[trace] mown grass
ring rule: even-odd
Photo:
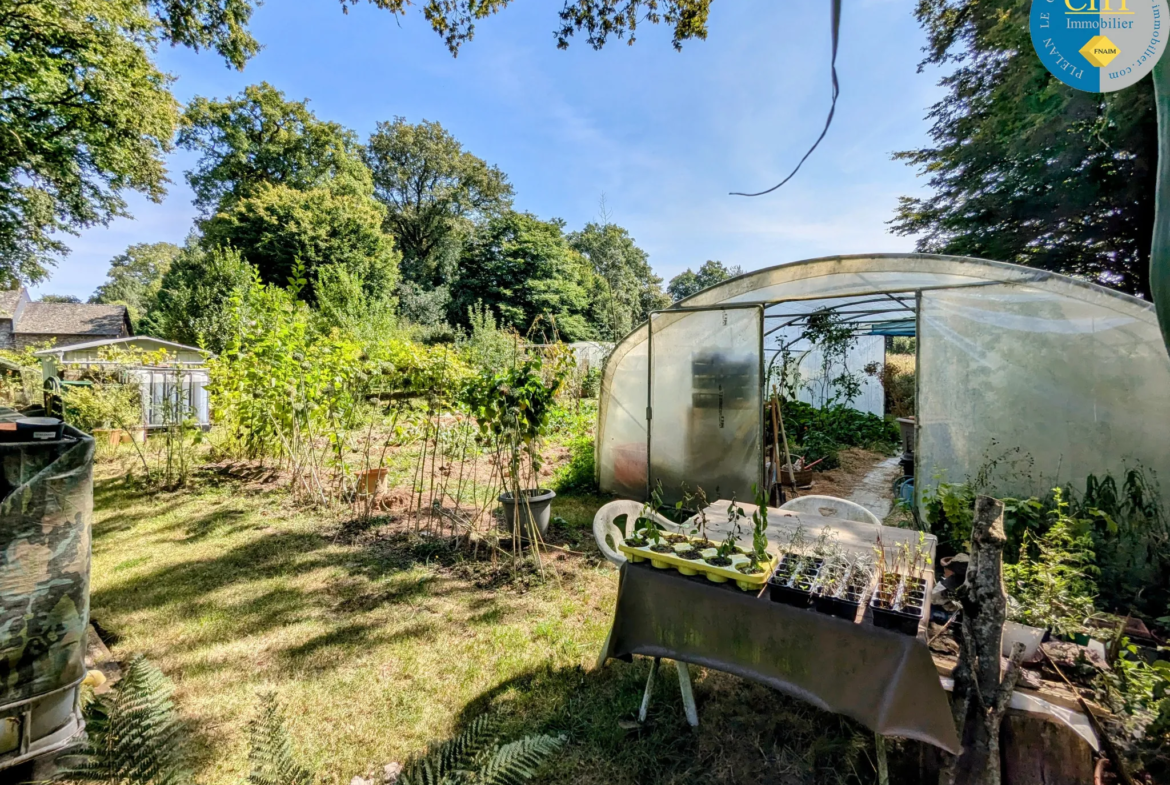
[[[117,638],[111,649],[121,660],[142,651],[177,682],[176,699],[192,733],[192,765],[200,784],[237,785],[247,775],[244,725],[257,708],[257,692],[274,689],[285,706],[291,733],[304,763],[335,783],[421,750],[485,710],[500,716],[508,733],[551,732],[568,734],[569,745],[544,774],[545,781],[571,783],[872,781],[869,734],[847,720],[825,714],[735,677],[694,669],[702,729],[693,733],[685,723],[672,670],[665,668],[646,727],[632,728],[649,664],[644,659],[593,669],[611,619],[618,575],[594,551],[589,526],[600,498],[559,497],[554,511],[568,521],[556,538],[574,553],[552,552],[557,578],[513,580],[481,561],[470,561],[441,543],[341,525],[333,518],[293,508],[283,492],[249,489],[203,476],[194,491],[152,496],[113,478],[96,483],[91,615]]]

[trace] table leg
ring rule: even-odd
[[[688,667],[686,663],[681,661],[676,661],[676,665],[682,699],[687,720],[691,727],[698,727],[699,723]]]
[[[885,742],[884,738],[880,733],[875,733],[875,745],[876,759],[878,778],[878,785],[889,785],[889,778]]]
[[[653,688],[653,683],[661,660],[657,657],[653,659],[646,685],[643,698],[639,712],[638,719],[640,723],[645,722],[647,715]]]

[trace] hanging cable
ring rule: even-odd
[[[728,195],[736,195],[750,197],[765,195],[778,189],[790,180],[799,170],[803,164],[824,138],[832,122],[839,93],[839,86],[835,63],[837,57],[839,28],[841,7],[841,0],[831,0],[831,37],[832,41],[831,58],[832,100],[824,128],[812,146],[800,160],[792,172],[779,183],[771,188],[756,193],[732,192]]]

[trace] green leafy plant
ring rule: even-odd
[[[788,437],[792,444],[793,457],[803,455],[807,463],[822,460],[817,469],[830,469],[840,465],[836,454],[842,449],[854,446],[891,453],[900,442],[900,434],[896,424],[876,415],[862,412],[839,404],[818,408],[797,400],[785,399],[782,405],[782,412]]]
[[[767,561],[767,548],[768,542],[766,533],[768,525],[768,501],[766,493],[753,483],[754,502],[757,509],[752,513],[753,531],[753,538],[752,559],[754,563],[761,563]]]
[[[498,744],[495,722],[482,715],[471,722],[458,736],[430,748],[426,753],[407,762],[398,780],[400,785],[512,785],[532,779],[547,759],[563,747],[565,740],[563,736],[531,735],[503,745]]]
[[[1013,601],[1009,603],[1009,617],[1014,621],[1051,630],[1060,634],[1070,634],[1081,630],[1085,621],[1093,612],[1093,597],[1098,593],[1092,576],[1097,573],[1091,539],[1085,522],[1071,516],[1061,488],[1053,491],[1056,507],[1050,512],[1051,524],[1047,531],[1038,536],[1026,531],[1018,563],[1004,565],[1005,584]]]
[[[184,766],[184,732],[172,700],[173,684],[157,667],[140,655],[132,659],[118,684],[107,694],[93,698],[86,710],[87,739],[81,752],[67,760],[61,776],[69,780],[110,783],[116,785],[183,785],[191,780]]]
[[[662,538],[662,528],[658,521],[663,505],[662,486],[660,480],[651,493],[650,497],[644,504],[634,524],[635,536],[643,542],[650,542],[658,545]]]
[[[312,785],[316,779],[313,773],[296,762],[290,737],[285,726],[284,714],[274,692],[261,693],[259,713],[246,725],[249,742],[249,772],[247,781],[249,785]]]

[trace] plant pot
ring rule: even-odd
[[[504,531],[512,533],[518,516],[521,538],[523,540],[529,539],[534,527],[541,537],[546,536],[551,516],[551,504],[556,495],[554,491],[545,489],[526,489],[521,492],[521,503],[516,506],[512,492],[501,493],[498,498],[503,508],[503,518],[499,527]]]
[[[122,440],[122,433],[120,429],[94,428],[92,434],[95,440],[99,444],[104,444],[112,448],[118,447]]]
[[[854,601],[844,598],[817,596],[815,600],[815,609],[819,612],[852,622],[856,620],[857,612],[861,602],[860,597]]]
[[[389,470],[386,468],[378,468],[361,471],[356,474],[356,490],[359,497],[371,496],[377,496],[385,489],[385,485]]]
[[[784,586],[774,583],[769,583],[769,594],[772,601],[787,604],[800,608],[807,608],[811,606],[813,597],[811,591],[795,587]]]
[[[1030,660],[1035,654],[1046,632],[1044,629],[1005,620],[1003,628],[1001,654],[1006,657],[1010,657],[1014,643],[1019,642],[1025,645],[1024,661]]]
[[[663,559],[655,559],[652,555],[650,559],[652,567],[665,570],[671,568],[671,563]],[[666,543],[660,543],[668,546],[668,550],[662,552],[665,555],[673,554],[675,550]],[[654,551],[655,545],[650,546],[651,551]]]
[[[923,611],[922,607],[912,608],[905,608],[901,610],[880,607],[876,597],[871,603],[874,625],[878,627],[888,629],[908,635],[917,636]]]

